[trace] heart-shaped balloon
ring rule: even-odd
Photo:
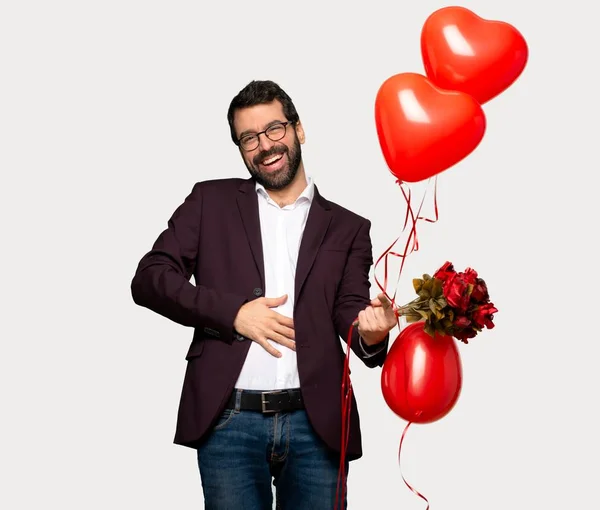
[[[456,403],[462,390],[462,363],[453,337],[437,334],[434,338],[424,331],[424,322],[420,321],[409,325],[403,329],[391,346],[383,366],[381,377],[381,384],[384,400],[393,412],[407,421],[418,423],[430,423],[440,419],[449,413]]]
[[[382,84],[377,94],[375,104],[375,116],[377,133],[383,154],[390,171],[401,181],[416,182],[426,179],[452,166],[464,158],[476,148],[482,139],[486,128],[486,118],[480,105],[471,96],[458,91],[443,90],[430,82],[425,76],[415,73],[401,73],[390,77]]]
[[[427,77],[436,85],[442,88],[461,91],[471,95],[482,105],[507,89],[521,74],[528,60],[528,49],[525,39],[517,29],[506,22],[486,20],[464,7],[446,7],[433,12],[425,21],[421,34],[421,53]]]

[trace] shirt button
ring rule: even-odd
[[[256,297],[257,295],[257,297],[262,295],[262,291],[263,292],[261,288],[255,288],[253,292]]]

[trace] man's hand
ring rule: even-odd
[[[397,325],[397,316],[390,302],[385,294],[381,293],[376,298],[371,301],[371,305],[359,313],[358,318],[358,331],[365,344],[370,346],[382,342],[391,329]]]
[[[259,344],[272,355],[278,357],[282,356],[281,352],[276,349],[269,343],[268,339],[272,340],[295,351],[295,334],[293,320],[270,309],[282,305],[287,299],[287,295],[276,298],[259,298],[244,304],[240,309],[234,321],[233,326],[238,333],[254,341]]]

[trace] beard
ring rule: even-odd
[[[293,147],[282,145],[273,146],[269,151],[262,151],[253,157],[251,161],[244,161],[249,172],[254,179],[266,189],[276,191],[286,188],[294,179],[298,171],[301,161],[301,147],[297,136],[295,136]],[[260,162],[269,157],[277,154],[287,154],[287,164],[282,168],[274,172],[262,172],[259,168]]]

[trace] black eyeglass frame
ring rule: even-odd
[[[268,139],[272,141],[276,141],[280,140],[286,136],[287,130],[287,126],[295,124],[295,121],[287,121],[283,122],[278,122],[271,125],[266,129],[260,132],[245,135],[238,139],[236,144],[244,150],[248,152],[255,150],[259,145],[259,138],[261,134],[264,134]],[[283,126],[283,135],[277,138],[273,138],[269,135],[269,131],[275,128],[280,127]],[[243,140],[249,137],[255,138],[256,142],[255,143],[256,145],[251,148],[244,147],[242,140]]]

